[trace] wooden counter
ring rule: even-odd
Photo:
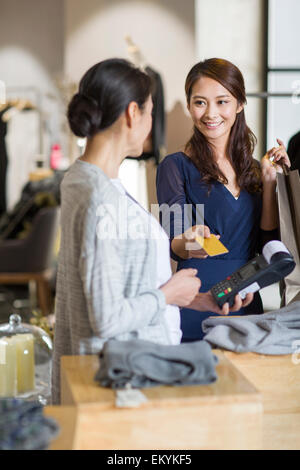
[[[60,428],[59,433],[55,439],[50,443],[49,450],[73,450],[75,445],[76,422],[77,416],[77,410],[75,407],[53,406],[46,406],[44,409],[44,414],[54,419]]]
[[[238,354],[231,352],[224,352],[225,356],[241,371],[258,390],[262,393],[264,413],[263,418],[263,449],[280,450],[300,450],[300,364],[293,364],[292,355],[280,356],[270,356],[251,353]]]
[[[149,388],[142,390],[148,401],[137,408],[115,408],[115,391],[101,387],[93,379],[99,365],[98,356],[67,356],[62,358],[61,367],[61,386],[63,407],[72,405],[77,409],[76,436],[73,448],[78,449],[229,449],[260,449],[262,440],[262,398],[256,389],[222,353],[218,351],[219,363],[216,368],[218,379],[214,384],[197,386],[172,387],[168,386]]]
[[[51,448],[96,449],[242,449],[258,449],[285,450],[300,449],[300,364],[293,363],[292,356],[269,356],[250,353],[238,354],[226,351],[214,351],[221,361],[217,367],[218,381],[212,385],[193,387],[160,387],[142,390],[149,401],[139,409],[117,409],[114,404],[115,398],[114,391],[100,387],[92,380],[99,366],[97,356],[71,356],[62,358],[62,395],[63,407],[46,407],[47,413],[55,418],[62,427],[62,432],[52,444]]]

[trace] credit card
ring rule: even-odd
[[[214,256],[222,254],[228,253],[229,251],[220,241],[215,235],[211,234],[210,238],[204,238],[200,236],[196,237],[196,240],[206,252],[209,256]]]

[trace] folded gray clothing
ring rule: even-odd
[[[215,369],[217,362],[217,358],[212,352],[211,348],[207,342],[201,341],[176,345],[163,345],[143,340],[135,339],[137,340],[124,341],[110,340],[106,342],[99,356],[100,360],[100,367],[96,374],[95,378],[102,386],[117,389],[126,388],[126,385],[130,384],[132,388],[136,388],[151,387],[161,385],[185,385],[208,384],[216,381],[217,377]]]
[[[204,339],[212,346],[237,352],[253,352],[272,355],[281,355],[295,353],[295,341],[300,340],[300,301],[292,303],[285,307],[265,314],[236,317],[225,316],[213,317],[203,320],[202,327],[205,334]]]

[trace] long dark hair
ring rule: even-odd
[[[152,92],[152,82],[149,76],[129,62],[123,59],[114,58],[105,60],[94,65],[85,73],[80,82],[79,87],[79,91],[74,95],[69,104],[67,114],[70,127],[74,134],[80,137],[92,137],[99,132],[111,126],[127,108],[130,102],[133,101],[137,103],[140,109],[143,109],[145,103]]]
[[[255,136],[246,123],[244,109],[236,115],[236,119],[231,129],[230,135],[226,151],[230,159],[236,174],[237,180],[239,187],[253,193],[261,190],[261,177],[259,164],[252,156],[257,140]],[[196,64],[190,71],[187,76],[185,86],[186,99],[189,106],[193,86],[200,77],[205,76],[217,81],[233,95],[237,100],[239,104],[246,104],[246,97],[244,81],[243,77],[239,69],[233,64],[227,60],[215,58],[211,58]],[[211,187],[212,182],[217,181],[227,184],[228,180],[219,168],[214,159],[214,150],[212,146],[201,132],[194,125],[194,131],[192,136],[185,146],[185,151],[194,163],[201,173],[203,181]]]

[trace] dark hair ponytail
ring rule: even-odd
[[[110,127],[128,107],[129,103],[133,101],[137,103],[141,110],[151,93],[151,80],[149,76],[129,62],[123,59],[108,59],[97,64],[90,68],[81,79],[79,86],[79,91],[74,95],[69,104],[67,114],[70,127],[74,134],[80,137],[91,137],[100,131]]]
[[[74,134],[80,137],[90,137],[96,133],[100,129],[102,117],[102,113],[95,100],[77,92],[73,97],[69,105],[68,110],[68,115],[69,123],[70,127]]]
[[[253,153],[256,142],[256,137],[246,124],[244,109],[237,114],[236,119],[232,127],[227,148],[227,152],[230,158],[237,177],[237,181],[241,189],[245,189],[251,193],[256,192],[261,190],[261,179],[259,163],[253,157]],[[187,102],[189,105],[193,86],[200,77],[205,76],[217,81],[233,95],[237,100],[239,104],[246,104],[246,96],[243,76],[238,68],[233,64],[227,60],[215,58],[211,58],[199,63],[192,67],[186,79],[185,88]],[[186,145],[185,149],[188,155],[202,174],[202,178],[210,187],[212,182],[219,181],[226,184],[227,180],[216,164],[213,157],[214,149],[198,129],[195,126],[193,135]]]

